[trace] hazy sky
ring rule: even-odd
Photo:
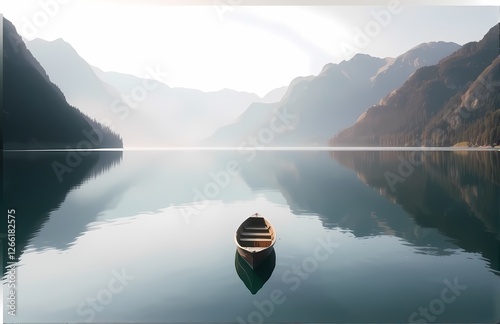
[[[145,76],[150,69],[160,69],[167,73],[166,82],[171,86],[195,88],[207,91],[229,88],[256,93],[261,96],[273,89],[288,84],[293,78],[303,75],[318,74],[326,63],[349,59],[353,51],[365,53],[379,57],[396,56],[423,42],[442,40],[461,44],[481,38],[500,19],[499,7],[440,6],[408,5],[409,1],[403,1],[388,11],[389,0],[379,7],[357,6],[247,6],[243,5],[201,6],[182,6],[162,5],[168,1],[102,0],[3,0],[1,7],[6,18],[12,21],[21,35],[27,39],[40,38],[51,40],[62,38],[73,46],[82,57],[90,63],[106,71],[115,71]],[[244,0],[214,0],[218,3],[245,4]],[[359,30],[368,31],[367,39],[356,38]]]

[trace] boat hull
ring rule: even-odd
[[[274,246],[271,246],[267,248],[259,251],[249,251],[243,248],[239,247],[237,247],[237,251],[240,256],[245,260],[252,269],[256,269],[265,259],[271,255],[274,250]]]

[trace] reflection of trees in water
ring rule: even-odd
[[[338,151],[332,153],[333,158],[355,171],[363,182],[376,189],[384,196],[400,205],[414,218],[416,223],[425,228],[434,228],[452,239],[454,243],[471,252],[481,252],[490,262],[493,269],[499,270],[499,232],[500,210],[499,206],[500,188],[500,158],[497,152],[487,151],[455,152],[406,152],[384,151],[354,152]],[[386,177],[389,173],[402,176],[403,180],[396,182],[393,191]],[[416,156],[422,157],[421,163],[405,168],[401,166],[406,161],[417,161]],[[400,172],[410,170],[411,172]]]
[[[122,151],[114,152],[93,152],[81,158],[80,163],[71,168],[71,172],[65,172],[62,176],[62,181],[60,181],[53,169],[53,165],[58,164],[68,166],[68,152],[32,153],[4,153],[4,203],[6,208],[16,209],[16,259],[20,256],[31,238],[38,233],[43,225],[49,218],[50,213],[59,208],[69,192],[89,179],[96,177],[118,164],[122,158]],[[2,224],[2,233],[6,232],[6,225]],[[4,266],[7,256],[4,252]],[[66,230],[61,227],[61,231]]]
[[[352,177],[351,172],[332,162],[329,156],[322,152],[259,152],[259,156],[253,163],[251,168],[243,168],[242,175],[252,188],[279,190],[287,201],[293,213],[299,215],[313,215],[319,218],[325,228],[339,228],[347,230],[357,237],[366,237],[378,235],[393,235],[404,239],[417,247],[433,246],[433,250],[428,248],[425,252],[440,255],[449,255],[456,246],[447,241],[446,237],[431,229],[424,229],[416,225],[412,217],[401,211],[400,207],[389,202],[368,186]],[[372,164],[375,157],[370,156],[367,164]],[[358,172],[358,177],[363,178],[362,173]]]

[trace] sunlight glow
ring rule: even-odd
[[[99,1],[91,0],[48,0],[44,1],[32,0],[7,0],[2,5],[3,14],[14,23],[19,32],[25,39],[42,38],[48,40],[63,38],[89,63],[105,71],[114,71],[142,77],[148,67],[160,65],[170,75],[165,82],[172,87],[196,88],[205,91],[216,91],[225,88],[256,93],[261,97],[272,90],[286,85],[297,76],[317,75],[326,63],[337,63],[347,58],[342,52],[339,43],[352,41],[358,27],[362,29],[373,18],[370,13],[388,8],[385,2],[377,7],[347,5],[341,2],[334,2],[329,6],[301,6],[269,5],[263,6],[237,5],[220,8],[213,5],[199,6],[193,5],[179,6],[177,2],[120,0]],[[365,47],[357,48],[357,51],[379,57],[394,57],[421,43],[434,40],[452,41],[462,44],[468,41],[479,39],[491,25],[491,21],[498,21],[498,10],[493,7],[465,7],[409,6],[403,5],[403,12],[391,18],[390,24]],[[479,13],[485,18],[472,24],[462,24],[464,17],[470,16],[472,20]],[[449,28],[440,28],[439,21],[447,21]],[[417,27],[418,33],[400,33]]]

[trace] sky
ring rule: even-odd
[[[423,42],[436,41],[449,41],[461,44],[480,39],[500,18],[499,7],[485,6],[431,5],[418,5],[413,1],[377,1],[379,6],[345,6],[340,1],[328,6],[248,5],[250,0],[210,0],[214,5],[193,5],[185,6],[167,5],[168,1],[148,0],[3,0],[0,8],[5,17],[13,22],[20,34],[26,39],[42,38],[49,41],[61,38],[72,45],[87,62],[105,71],[113,71],[131,74],[141,77],[151,77],[151,70],[161,71],[162,80],[170,86],[192,88],[208,91],[215,91],[225,88],[256,93],[261,96],[274,89],[285,85],[298,76],[317,75],[325,64],[348,60],[357,52],[379,57],[394,57]]]

